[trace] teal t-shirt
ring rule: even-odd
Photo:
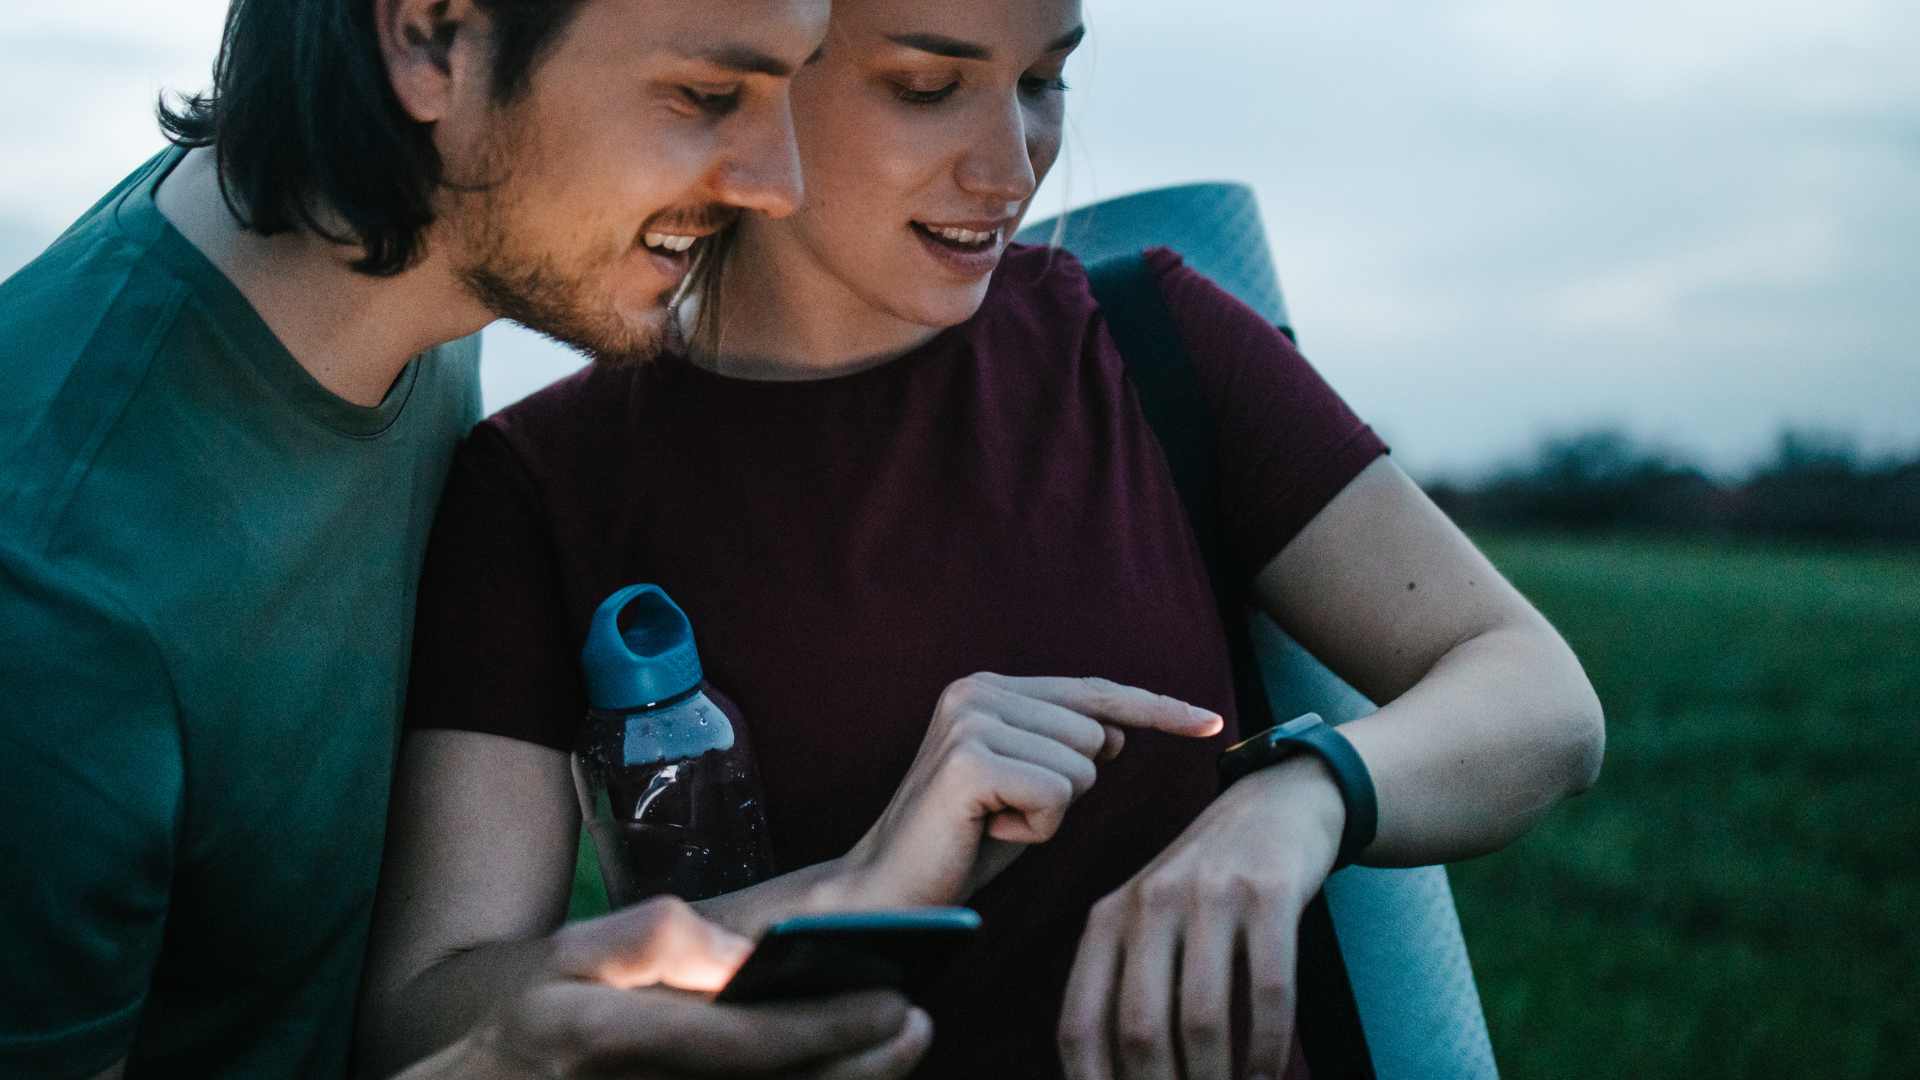
[[[182,155],[172,150],[148,162],[0,289],[0,880],[0,1075],[87,1076],[127,1056],[130,1075],[319,1077],[344,1075],[406,679],[418,565],[452,452],[479,412],[477,341],[454,342],[413,360],[378,407],[358,407],[331,394],[301,368],[231,283],[157,212],[153,190]]]

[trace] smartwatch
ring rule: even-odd
[[[1340,792],[1347,812],[1334,870],[1344,867],[1373,841],[1377,826],[1377,797],[1367,768],[1350,742],[1316,713],[1307,713],[1241,741],[1223,752],[1218,763],[1223,782],[1229,785],[1249,774],[1302,752],[1316,755],[1326,766]]]

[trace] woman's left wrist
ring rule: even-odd
[[[1259,815],[1264,825],[1313,841],[1316,857],[1324,854],[1326,864],[1331,867],[1340,848],[1348,815],[1342,793],[1329,768],[1314,754],[1298,754],[1250,773],[1227,789],[1222,799],[1245,800],[1254,813]]]

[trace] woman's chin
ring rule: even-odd
[[[927,288],[911,296],[899,296],[889,306],[898,318],[933,330],[942,330],[965,323],[978,312],[987,294],[987,281],[983,279],[978,284],[959,287],[948,285]]]

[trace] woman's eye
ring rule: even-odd
[[[895,92],[898,100],[906,103],[924,105],[933,104],[946,99],[958,88],[959,83],[956,80],[936,89],[924,90],[906,86],[898,86]]]
[[[724,92],[705,92],[683,85],[681,92],[685,99],[696,108],[710,116],[719,117],[725,116],[735,111],[740,102],[740,91],[736,89]]]
[[[1069,87],[1062,77],[1056,76],[1049,77],[1025,77],[1020,80],[1022,90],[1030,95],[1038,95],[1046,93],[1059,93],[1067,91]]]

